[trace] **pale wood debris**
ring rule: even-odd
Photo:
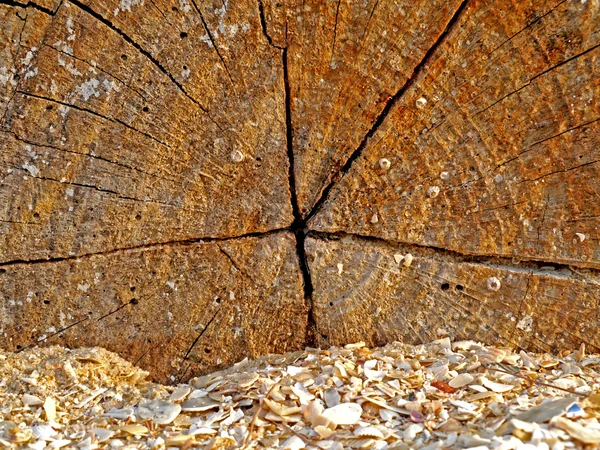
[[[516,353],[506,348],[491,347],[472,341],[451,342],[447,337],[425,345],[412,346],[396,343],[372,349],[361,343],[321,350],[311,348],[285,355],[268,355],[253,361],[243,361],[226,370],[198,377],[178,386],[166,386],[146,381],[147,374],[114,354],[99,348],[69,350],[59,347],[29,349],[18,354],[0,353],[0,447],[41,449],[50,448],[113,449],[162,448],[272,448],[340,450],[349,448],[402,449],[480,448],[491,449],[544,448],[549,449],[586,448],[600,443],[600,372],[600,355],[588,355],[581,349],[559,355]]]

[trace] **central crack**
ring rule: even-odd
[[[292,210],[294,219],[290,227],[290,231],[294,233],[296,244],[296,250],[303,281],[304,297],[308,309],[307,316],[307,325],[306,346],[314,346],[314,338],[316,329],[313,312],[313,301],[312,299],[313,287],[309,266],[306,258],[305,241],[308,231],[306,223],[306,219],[302,218],[299,208],[297,197],[294,164],[293,141],[293,131],[291,115],[291,98],[288,69],[288,49],[284,48],[282,52],[283,71],[284,79],[285,107],[286,137],[286,142],[289,164],[289,181]]]

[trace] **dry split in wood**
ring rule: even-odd
[[[244,356],[361,340],[378,345],[397,338],[412,343],[443,336],[480,339],[547,352],[586,343],[592,351],[600,349],[597,337],[600,257],[598,228],[600,83],[600,7],[597,1],[509,2],[504,0],[348,2],[196,1],[44,1],[24,3],[0,0],[0,313],[0,346],[14,351],[35,344],[102,345],[151,370],[157,380],[187,376],[231,363]]]

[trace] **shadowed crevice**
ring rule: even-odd
[[[412,243],[341,231],[333,232],[309,231],[308,237],[321,240],[340,240],[348,237],[389,246],[401,248],[414,252],[413,256],[417,256],[421,252],[428,252],[445,261],[457,263],[472,263],[494,268],[500,268],[513,271],[554,277],[579,279],[592,282],[596,279],[600,281],[600,269],[588,267],[582,267],[572,264],[532,259],[523,259],[516,263],[512,257],[488,255],[476,255],[424,244]],[[579,273],[576,269],[583,269],[589,272],[588,274]],[[578,276],[572,276],[573,272]]]
[[[200,108],[203,112],[208,113],[208,110],[198,101],[191,96],[178,81],[174,78],[172,74],[168,72],[164,66],[153,56],[138,43],[116,26],[110,21],[87,5],[83,4],[78,0],[71,0],[69,1],[108,27],[115,32],[144,56],[161,72],[168,77],[175,86],[190,100]]]
[[[55,16],[57,10],[53,11],[52,10],[37,4],[31,1],[26,2],[28,3],[23,3],[11,0],[0,0],[0,5],[4,5],[23,8],[32,8],[42,12],[51,16]]]
[[[80,255],[64,257],[56,257],[32,259],[19,259],[2,262],[0,262],[0,267],[5,267],[23,264],[27,265],[53,263],[65,261],[76,261],[98,256],[107,256],[129,251],[141,251],[175,245],[183,246],[197,244],[215,242],[224,242],[237,239],[257,237],[266,237],[271,235],[289,231],[289,227],[261,232],[252,232],[230,237],[205,237],[185,239],[147,244],[143,244],[127,247],[117,248],[105,251],[88,253]]]

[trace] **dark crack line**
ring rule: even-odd
[[[525,83],[520,87],[510,92],[494,102],[482,110],[476,113],[468,118],[471,119],[485,112],[507,98],[515,94],[528,87],[532,82],[538,78],[543,76],[548,73],[585,55],[595,50],[600,47],[600,44],[598,44],[586,50],[563,61],[557,63],[553,66],[537,74],[531,78]]]
[[[306,221],[302,218],[297,197],[295,173],[293,141],[293,130],[291,112],[291,94],[288,67],[288,50],[286,47],[282,53],[284,82],[285,102],[286,144],[289,163],[289,185],[292,209],[294,220],[291,226],[291,230],[294,234],[296,243],[296,250],[303,283],[304,297],[308,310],[307,315],[308,325],[307,329],[306,342],[306,346],[314,346],[316,325],[314,319],[312,295],[314,290],[309,267],[306,256],[305,245],[305,241],[307,232]]]
[[[217,245],[217,246],[219,250],[228,260],[235,269],[246,279],[253,284],[258,288],[259,287],[254,280],[246,271],[239,267],[235,260],[234,259],[230,254],[219,245]]]
[[[105,116],[93,110],[85,108],[48,97],[43,96],[20,90],[17,90],[16,93],[46,101],[52,102],[83,112],[87,113],[108,121],[119,124],[152,140],[168,148],[172,148],[168,144],[143,131],[137,129],[118,119]]]
[[[541,21],[547,16],[552,13],[560,6],[568,0],[562,0],[548,11],[534,20],[505,40],[491,51],[487,56],[489,57],[500,48],[528,29],[535,25]]]
[[[187,351],[182,361],[182,367],[188,360],[189,356],[196,345],[201,338],[205,333],[215,319],[218,314],[222,308],[218,308],[211,318],[198,335],[193,342]],[[180,382],[187,374],[189,370],[189,365],[188,363],[180,376],[178,381]]]
[[[62,152],[83,157],[87,157],[108,163],[120,167],[166,181],[175,183],[176,180],[169,179],[158,175],[154,173],[144,171],[133,166],[131,166],[91,153],[82,153],[48,144],[41,143],[22,138],[17,133],[12,130],[5,131],[0,129],[0,133],[11,134],[17,141],[25,144],[43,148],[47,148],[56,150]]]
[[[263,34],[267,40],[269,45],[280,50],[284,50],[286,48],[275,45],[270,35],[268,34],[266,20],[262,0],[258,0],[259,14],[260,21]],[[287,23],[286,25],[286,37],[287,35]]]
[[[335,232],[309,231],[308,237],[325,241],[330,240],[339,240],[346,237],[356,238],[375,243],[390,246],[401,246],[408,250],[414,251],[416,256],[419,251],[427,250],[433,252],[437,255],[447,257],[447,261],[457,263],[472,263],[494,268],[501,268],[526,273],[534,273],[538,275],[551,276],[559,277],[563,278],[567,276],[559,271],[565,269],[574,272],[573,268],[580,268],[570,262],[564,263],[553,261],[545,261],[537,259],[522,258],[521,263],[514,263],[512,256],[487,255],[471,254],[445,248],[422,244],[399,241],[391,239],[387,239],[355,233],[350,233],[341,231]],[[600,277],[600,269],[588,267],[583,267],[595,276]],[[555,270],[547,270],[546,267],[554,267]]]
[[[22,3],[11,0],[0,0],[0,4],[10,6],[24,8],[28,8],[30,7],[51,16],[55,16],[56,12],[30,1],[26,3]]]
[[[121,305],[117,308],[116,309],[105,314],[97,319],[96,318],[96,322],[99,322],[112,315],[118,312],[124,308],[129,305],[133,305],[137,304],[137,299],[133,299]]]
[[[235,84],[227,66],[223,57],[220,52],[218,48],[215,40],[204,18],[202,13],[197,4],[195,0],[191,0],[192,3],[199,16],[204,27],[216,53],[220,60],[232,84]]]
[[[192,97],[178,81],[174,77],[150,52],[146,50],[138,43],[117,27],[110,21],[87,5],[83,4],[78,0],[70,0],[70,2],[95,18],[115,32],[147,58],[157,69],[170,79],[173,83],[186,97],[200,108],[203,112],[208,113],[208,110],[199,101]]]
[[[533,271],[532,270],[527,278],[527,284],[525,290],[525,292],[519,303],[517,315],[515,323],[510,340],[513,341],[519,325],[520,320],[521,322],[523,304],[525,301],[529,292],[531,279],[533,275]]]
[[[558,170],[551,172],[545,174],[533,179],[529,179],[518,181],[517,184],[520,184],[530,182],[534,182],[547,177],[550,176],[561,173],[564,173],[582,168],[587,166],[596,164],[600,162],[600,159],[585,163],[580,165],[565,169]]]
[[[82,319],[69,325],[53,333],[42,339],[37,340],[37,341],[22,348],[16,350],[15,353],[19,353],[34,347],[38,345],[41,342],[45,342],[50,339],[66,331],[71,328],[76,326],[83,322],[89,320],[89,317],[86,317]]]
[[[125,82],[118,77],[97,65],[95,66],[91,64],[87,61],[78,57],[73,54],[68,53],[62,50],[44,42],[42,45],[75,60],[79,61],[96,70],[98,70],[107,75],[115,79],[128,89],[129,89],[141,97],[144,102],[148,102],[148,99],[142,93]]]
[[[53,178],[36,175],[32,175],[28,170],[21,168],[13,166],[13,169],[23,171],[29,174],[32,178],[47,181],[49,181],[65,185],[69,185],[81,187],[95,190],[102,193],[109,194],[113,195],[120,199],[150,204],[157,204],[163,206],[174,208],[176,208],[179,206],[171,204],[154,200],[146,200],[134,197],[127,196],[123,195],[116,191],[108,189],[104,189],[100,187],[90,184],[80,183],[72,181],[63,181]]]
[[[237,239],[257,237],[265,237],[283,232],[290,231],[290,228],[282,228],[261,232],[252,232],[230,237],[206,237],[194,238],[138,245],[113,249],[107,251],[87,253],[80,255],[64,257],[56,257],[33,259],[20,259],[0,262],[0,267],[12,266],[23,264],[38,264],[53,263],[67,261],[75,261],[100,256],[108,256],[127,251],[140,251],[147,250],[174,245],[182,245],[182,246],[214,242],[224,242]]]
[[[411,76],[399,90],[388,101],[370,129],[366,134],[357,148],[351,155],[341,169],[331,176],[331,180],[322,191],[320,196],[305,218],[307,222],[317,213],[328,198],[329,194],[332,189],[349,171],[354,163],[362,154],[369,140],[381,126],[390,113],[392,109],[415,82],[433,55],[443,42],[454,27],[465,10],[469,0],[464,0],[454,14],[436,41],[428,50],[421,61],[416,65]]]

